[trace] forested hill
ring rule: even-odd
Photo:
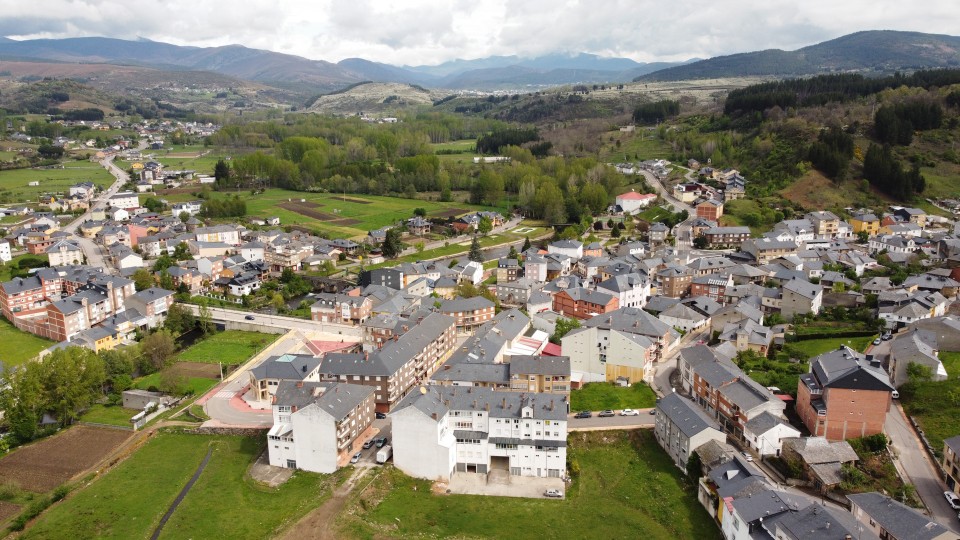
[[[749,76],[802,76],[842,71],[847,72],[880,73],[928,68],[960,66],[960,37],[954,36],[884,30],[859,32],[793,51],[773,49],[718,57],[662,70],[636,78],[635,81],[662,81]]]

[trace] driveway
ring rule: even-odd
[[[567,490],[564,481],[559,478],[541,478],[510,475],[506,470],[493,470],[488,474],[457,472],[452,475],[447,487],[451,493],[462,494],[470,494],[494,496],[534,498],[547,498],[542,494],[549,489],[556,489],[563,493]]]

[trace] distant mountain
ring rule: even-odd
[[[358,58],[351,58],[337,62],[338,66],[354,74],[362,80],[395,82],[433,86],[438,78],[429,74],[413,72],[403,68]]]
[[[793,51],[775,49],[717,57],[661,70],[638,77],[633,80],[652,81],[665,81],[750,76],[775,76],[779,77],[811,75],[840,71],[853,72],[879,72],[960,66],[960,37],[954,36],[884,30],[859,32]]]

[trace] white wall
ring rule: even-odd
[[[401,410],[391,414],[393,439],[393,460],[396,467],[410,476],[432,480],[442,479],[448,480],[455,465],[455,439],[452,428],[448,428],[445,417],[435,421],[414,406],[409,406]]]

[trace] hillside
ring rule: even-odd
[[[842,71],[872,73],[954,66],[960,65],[960,37],[899,31],[863,31],[792,51],[775,49],[723,56],[666,69],[638,77],[638,81],[660,81],[743,76],[799,76]]]
[[[444,97],[444,93],[431,91],[413,85],[398,83],[363,83],[341,92],[320,96],[304,111],[326,114],[332,114],[353,115],[361,112],[370,115],[390,115],[405,109],[432,105],[434,101]]]

